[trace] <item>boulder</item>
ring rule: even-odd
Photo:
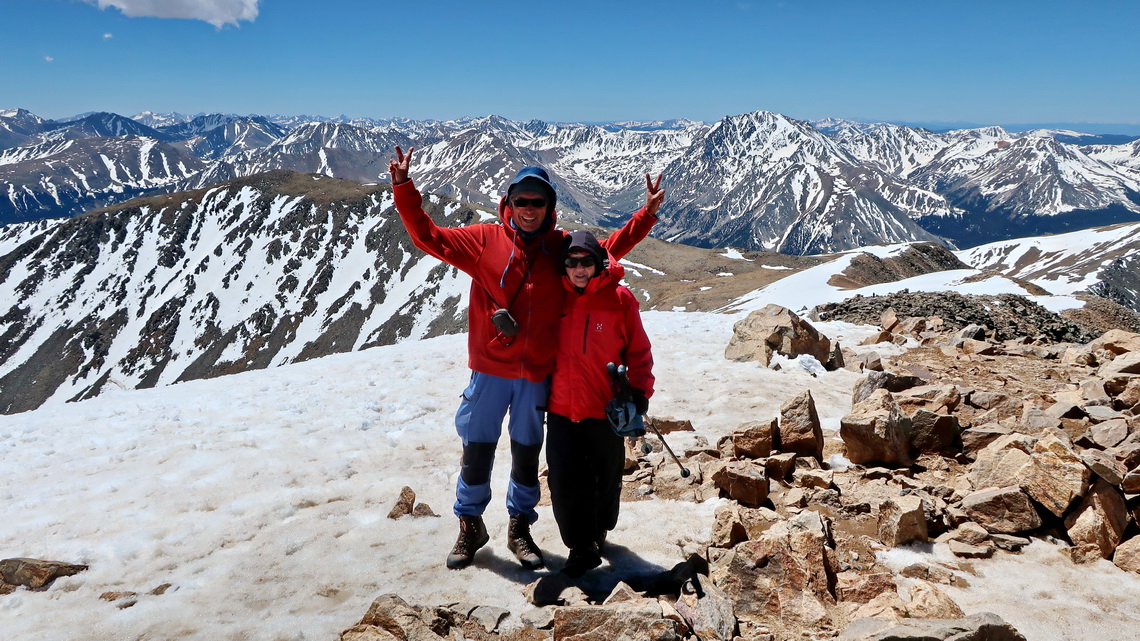
[[[929,582],[921,580],[915,580],[910,592],[910,601],[907,607],[908,615],[913,618],[922,619],[959,619],[965,616],[959,605],[944,592]]]
[[[957,619],[915,619],[895,620],[875,618],[861,618],[852,621],[837,637],[838,641],[1026,641],[1024,636],[997,615],[983,612]]]
[[[955,556],[963,558],[990,558],[994,553],[994,546],[987,543],[979,545],[972,544],[957,540],[951,540],[948,544],[949,549]]]
[[[1096,475],[1110,484],[1120,486],[1127,472],[1123,464],[1118,461],[1112,455],[1100,450],[1084,450],[1079,453],[1080,460]]]
[[[938,414],[924,409],[920,409],[914,413],[911,419],[910,440],[912,449],[921,453],[946,454],[952,454],[962,450],[961,429],[956,416],[947,414]]]
[[[818,460],[822,460],[824,440],[820,421],[811,392],[807,390],[783,404],[780,410],[779,433],[778,439],[779,449],[783,452],[792,452],[804,456],[811,456]]]
[[[895,621],[901,620],[907,617],[906,605],[896,592],[883,592],[856,610],[851,615],[852,619],[861,619],[870,618],[882,620]]]
[[[1077,455],[1071,445],[1051,433],[1036,441],[1031,456],[1031,465],[1022,467],[1017,474],[1017,480],[1021,488],[1035,501],[1060,518],[1072,504],[1086,493],[1091,473]]]
[[[363,626],[377,628],[375,637],[361,635],[356,637],[362,639],[387,639],[382,633],[387,633],[398,639],[409,641],[442,641],[444,637],[436,633],[421,617],[419,612],[396,594],[385,594],[375,600],[355,630]]]
[[[787,479],[791,471],[795,466],[797,455],[794,453],[782,453],[773,455],[768,457],[765,463],[766,472],[769,479],[783,480]]]
[[[661,433],[666,434],[683,431],[688,432],[694,432],[695,429],[690,420],[670,417],[651,416],[646,415],[644,420],[647,424],[647,427],[651,426]]]
[[[889,547],[895,547],[914,541],[924,542],[928,540],[928,530],[922,498],[912,494],[907,495],[889,498],[880,507],[878,526],[878,535],[880,540]]]
[[[674,606],[692,632],[701,641],[732,641],[735,635],[737,624],[733,603],[726,593],[705,577],[701,575],[697,575],[682,587],[682,591]]]
[[[896,393],[921,385],[923,381],[915,376],[902,376],[883,371],[870,371],[857,381],[852,390],[852,405],[856,405],[867,399],[876,389],[885,389],[891,392]]]
[[[851,361],[849,368],[859,372],[866,371],[884,371],[884,366],[882,361],[882,357],[877,351],[870,351],[856,355]]]
[[[1130,495],[1140,494],[1140,468],[1131,471],[1125,476],[1121,483],[1121,489],[1126,493]]]
[[[1134,573],[1140,574],[1140,536],[1135,536],[1117,547],[1113,556],[1113,563],[1123,570]]]
[[[735,502],[728,502],[716,508],[712,531],[712,538],[710,543],[713,547],[729,549],[741,542],[748,539],[748,535],[741,512],[741,506]]]
[[[989,532],[978,524],[971,521],[968,521],[958,526],[956,530],[951,533],[952,539],[972,545],[979,545],[985,542],[989,539]]]
[[[880,316],[880,326],[883,331],[891,332],[896,328],[900,321],[896,311],[892,308],[887,308]]]
[[[837,601],[864,604],[869,602],[883,593],[895,593],[897,589],[897,584],[893,574],[889,572],[862,574],[856,572],[848,571],[837,574],[835,592]]]
[[[57,578],[75,575],[88,569],[88,565],[71,564],[62,562],[25,558],[10,558],[0,561],[0,577],[3,583],[15,586],[22,586],[32,589],[38,589],[51,584]]]
[[[716,486],[724,492],[728,497],[748,506],[758,506],[767,500],[769,492],[769,482],[764,467],[752,461],[731,461],[715,470],[712,475],[712,480]]]
[[[1140,334],[1117,329],[1113,329],[1106,332],[1096,339],[1090,342],[1088,346],[1090,350],[1094,351],[1104,349],[1118,355],[1128,352],[1140,352]]]
[[[981,450],[999,438],[1008,435],[1011,431],[995,423],[991,423],[975,427],[967,428],[961,432],[960,436],[963,448],[963,452],[972,457],[976,457],[977,452]]]
[[[902,415],[897,404],[886,389],[877,389],[867,399],[853,407],[851,412],[841,419],[840,435],[847,448],[847,456],[853,463],[862,464],[872,462],[895,466],[908,466],[914,462],[910,452],[909,433],[909,419]]]
[[[677,623],[664,617],[660,604],[651,598],[636,602],[620,603],[610,606],[588,606],[559,608],[555,611],[554,624],[554,638],[563,641],[681,641]]]
[[[734,431],[731,437],[734,455],[739,458],[764,458],[770,456],[773,448],[774,438],[777,433],[777,418],[766,421],[755,421],[743,424]]]
[[[1107,379],[1127,374],[1132,375],[1140,375],[1140,351],[1122,354],[1111,360],[1102,364],[1097,371],[1097,376],[1103,379]]]
[[[1100,558],[1111,559],[1116,548],[1122,540],[1124,532],[1129,520],[1129,514],[1123,497],[1117,489],[1102,480],[1098,482],[1072,513],[1063,521],[1073,545],[1069,552],[1075,562],[1090,562]]]
[[[711,579],[734,601],[737,617],[764,618],[778,618],[803,624],[816,625],[828,620],[827,607],[835,604],[834,588],[837,566],[828,520],[813,511],[805,511],[789,520],[778,522],[755,539],[740,543],[712,565]]]
[[[981,525],[989,532],[1012,534],[1032,530],[1041,526],[1042,522],[1028,496],[1017,485],[998,488],[990,488],[967,495],[962,501],[962,507],[971,520]]]
[[[1123,389],[1117,394],[1114,402],[1116,407],[1121,410],[1130,409],[1136,414],[1136,409],[1140,404],[1140,376],[1129,378]]]
[[[409,486],[404,486],[401,491],[396,503],[390,511],[388,515],[388,519],[397,519],[403,516],[412,514],[416,496],[414,491]]]
[[[1089,428],[1085,436],[1087,440],[1096,446],[1102,448],[1109,448],[1114,447],[1122,443],[1129,435],[1129,430],[1127,421],[1122,418],[1117,418],[1112,420],[1107,420],[1096,424]]]
[[[733,336],[726,349],[725,356],[730,361],[757,361],[766,367],[771,363],[772,355],[776,352],[792,359],[804,354],[815,357],[821,364],[829,361],[831,342],[806,321],[786,308],[770,304],[760,310],[754,311],[734,325]]]
[[[886,342],[891,342],[893,338],[893,333],[883,330],[869,336],[859,344],[863,346],[868,346]]]

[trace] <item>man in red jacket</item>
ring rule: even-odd
[[[422,250],[472,276],[468,315],[468,348],[471,377],[456,415],[456,429],[464,444],[454,510],[461,524],[456,544],[447,558],[447,567],[457,569],[469,565],[476,551],[489,541],[482,515],[491,498],[490,477],[503,419],[509,411],[508,431],[511,441],[512,468],[506,498],[509,517],[506,545],[526,569],[543,567],[542,553],[530,535],[530,526],[538,517],[534,508],[539,499],[538,461],[543,439],[543,423],[549,377],[554,368],[562,300],[560,253],[567,232],[555,228],[555,190],[545,169],[525,166],[511,182],[499,205],[500,222],[452,228],[438,227],[422,209],[422,198],[409,177],[413,147],[405,155],[399,147],[389,165],[396,207],[413,243]],[[601,244],[618,260],[648,234],[664,196],[659,175],[655,183],[647,174],[647,204]]]

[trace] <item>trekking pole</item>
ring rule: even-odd
[[[617,395],[615,399],[620,406],[632,399],[632,392],[628,377],[627,367],[623,365],[618,366],[613,363],[608,363],[606,367],[617,389]],[[680,469],[682,478],[688,478],[692,472],[684,466],[668,444],[660,430],[650,422],[649,427],[657,436],[666,450]],[[652,449],[647,442],[642,444],[642,452],[648,454]],[[611,424],[614,424],[614,417],[611,416]],[[615,430],[620,429],[615,424]],[[610,416],[609,411],[606,416]]]

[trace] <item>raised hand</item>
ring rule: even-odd
[[[392,184],[395,185],[409,181],[409,169],[414,148],[411,146],[405,155],[400,147],[396,146],[395,150],[397,155],[397,159],[390,159],[389,164],[389,170],[391,177]]]
[[[655,216],[664,199],[664,190],[660,188],[662,178],[662,174],[658,175],[655,182],[651,179],[650,174],[646,173],[646,203],[645,208],[648,213]]]

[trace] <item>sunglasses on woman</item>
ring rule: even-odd
[[[579,266],[586,267],[592,267],[596,265],[596,259],[592,256],[587,255],[587,256],[576,257],[572,256],[565,258],[564,263],[565,267],[570,268],[574,268]]]

